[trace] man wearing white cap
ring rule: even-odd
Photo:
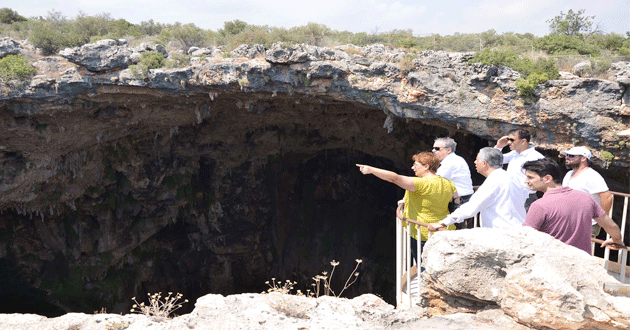
[[[608,187],[603,177],[593,169],[589,165],[592,154],[586,147],[578,146],[571,149],[559,152],[566,157],[566,166],[571,169],[565,176],[562,183],[563,186],[589,193],[600,205],[607,215],[612,207],[613,196],[610,192]],[[601,227],[594,221],[592,222],[593,228],[592,235],[597,236]]]

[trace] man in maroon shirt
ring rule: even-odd
[[[562,187],[559,164],[550,159],[544,158],[537,160],[525,162],[522,167],[525,171],[526,178],[525,183],[529,185],[530,189],[543,192],[544,196],[540,199],[532,203],[528,211],[523,225],[529,226],[546,233],[568,244],[583,250],[591,255],[591,219],[595,220],[612,237],[601,244],[616,250],[624,246],[619,227],[606,213],[590,194],[567,187]]]

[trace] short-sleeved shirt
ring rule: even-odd
[[[589,167],[574,177],[570,177],[574,174],[573,170],[569,171],[565,176],[563,180],[562,185],[576,190],[583,191],[591,195],[597,203],[601,205],[601,199],[598,194],[603,192],[610,191],[603,177],[595,170]],[[597,224],[593,219],[592,224],[593,225]]]
[[[573,189],[569,187],[562,187],[547,191],[542,198],[532,203],[523,224],[529,226],[546,233],[568,244],[583,250],[591,255],[591,219],[605,215],[604,211],[596,201],[587,193]]]
[[[592,168],[588,167],[576,176],[571,178],[574,172],[573,170],[569,171],[565,176],[561,185],[577,190],[583,191],[590,194],[600,205],[602,203],[598,194],[603,192],[610,191],[603,177],[596,171]]]
[[[405,207],[403,217],[426,223],[431,223],[438,222],[449,214],[448,208],[448,204],[456,190],[455,186],[452,181],[439,176],[434,176],[423,178],[414,178],[414,182],[415,192],[406,191],[404,197]],[[428,238],[428,231],[425,227],[421,227],[421,240],[425,242]],[[417,239],[417,232],[416,225],[412,225],[410,233],[413,238]],[[455,229],[454,225],[446,229]]]

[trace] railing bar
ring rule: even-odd
[[[417,302],[421,301],[420,300],[420,279],[421,269],[422,259],[421,232],[421,228],[417,228],[418,237],[417,242],[417,247],[416,245],[418,260],[416,267],[417,267],[417,273],[416,278],[418,292],[417,290]],[[413,300],[412,298],[412,302],[413,304]]]
[[[626,193],[625,193],[610,191],[613,195],[621,196],[626,197],[630,197],[630,194]]]
[[[621,254],[620,261],[620,277],[619,281],[623,283],[625,283],[626,279],[627,257],[628,252],[625,248],[624,250],[620,250],[619,253]]]
[[[624,206],[622,214],[621,229],[622,242],[623,241],[624,241],[625,230],[627,222],[628,204],[629,199],[628,197],[624,197]],[[623,268],[621,271],[621,276],[625,279],[626,258],[623,258],[623,264],[621,268]],[[628,253],[620,255],[621,252],[617,252],[618,261],[620,261],[620,257],[628,255],[626,254]]]
[[[402,268],[402,260],[401,231],[402,227],[401,220],[396,217],[396,294],[397,308],[401,308],[402,302],[402,290],[401,286]]]
[[[407,258],[406,261],[406,282],[407,290],[406,290],[408,298],[409,298],[408,303],[409,308],[411,308],[412,304],[411,299],[412,299],[411,288],[411,284],[410,286],[411,279],[410,275],[412,259],[411,254],[410,244],[411,232],[411,225],[408,224],[407,227],[406,236],[405,234],[406,240],[405,245]]]

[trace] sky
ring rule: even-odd
[[[310,22],[323,24],[332,29],[342,31],[374,33],[412,29],[414,34],[420,36],[430,34],[451,35],[455,33],[478,33],[493,29],[500,34],[508,32],[521,33],[532,33],[538,37],[549,34],[549,21],[563,11],[585,9],[585,15],[596,17],[593,21],[606,33],[614,32],[625,35],[630,29],[630,0],[465,0],[329,0],[307,1],[285,0],[268,1],[264,0],[191,0],[183,1],[149,0],[1,0],[0,8],[7,7],[26,17],[45,16],[53,10],[73,19],[80,12],[90,15],[108,13],[115,19],[124,19],[135,24],[151,19],[161,23],[192,23],[204,29],[219,30],[225,22],[239,19],[249,24],[288,28],[305,25]]]

